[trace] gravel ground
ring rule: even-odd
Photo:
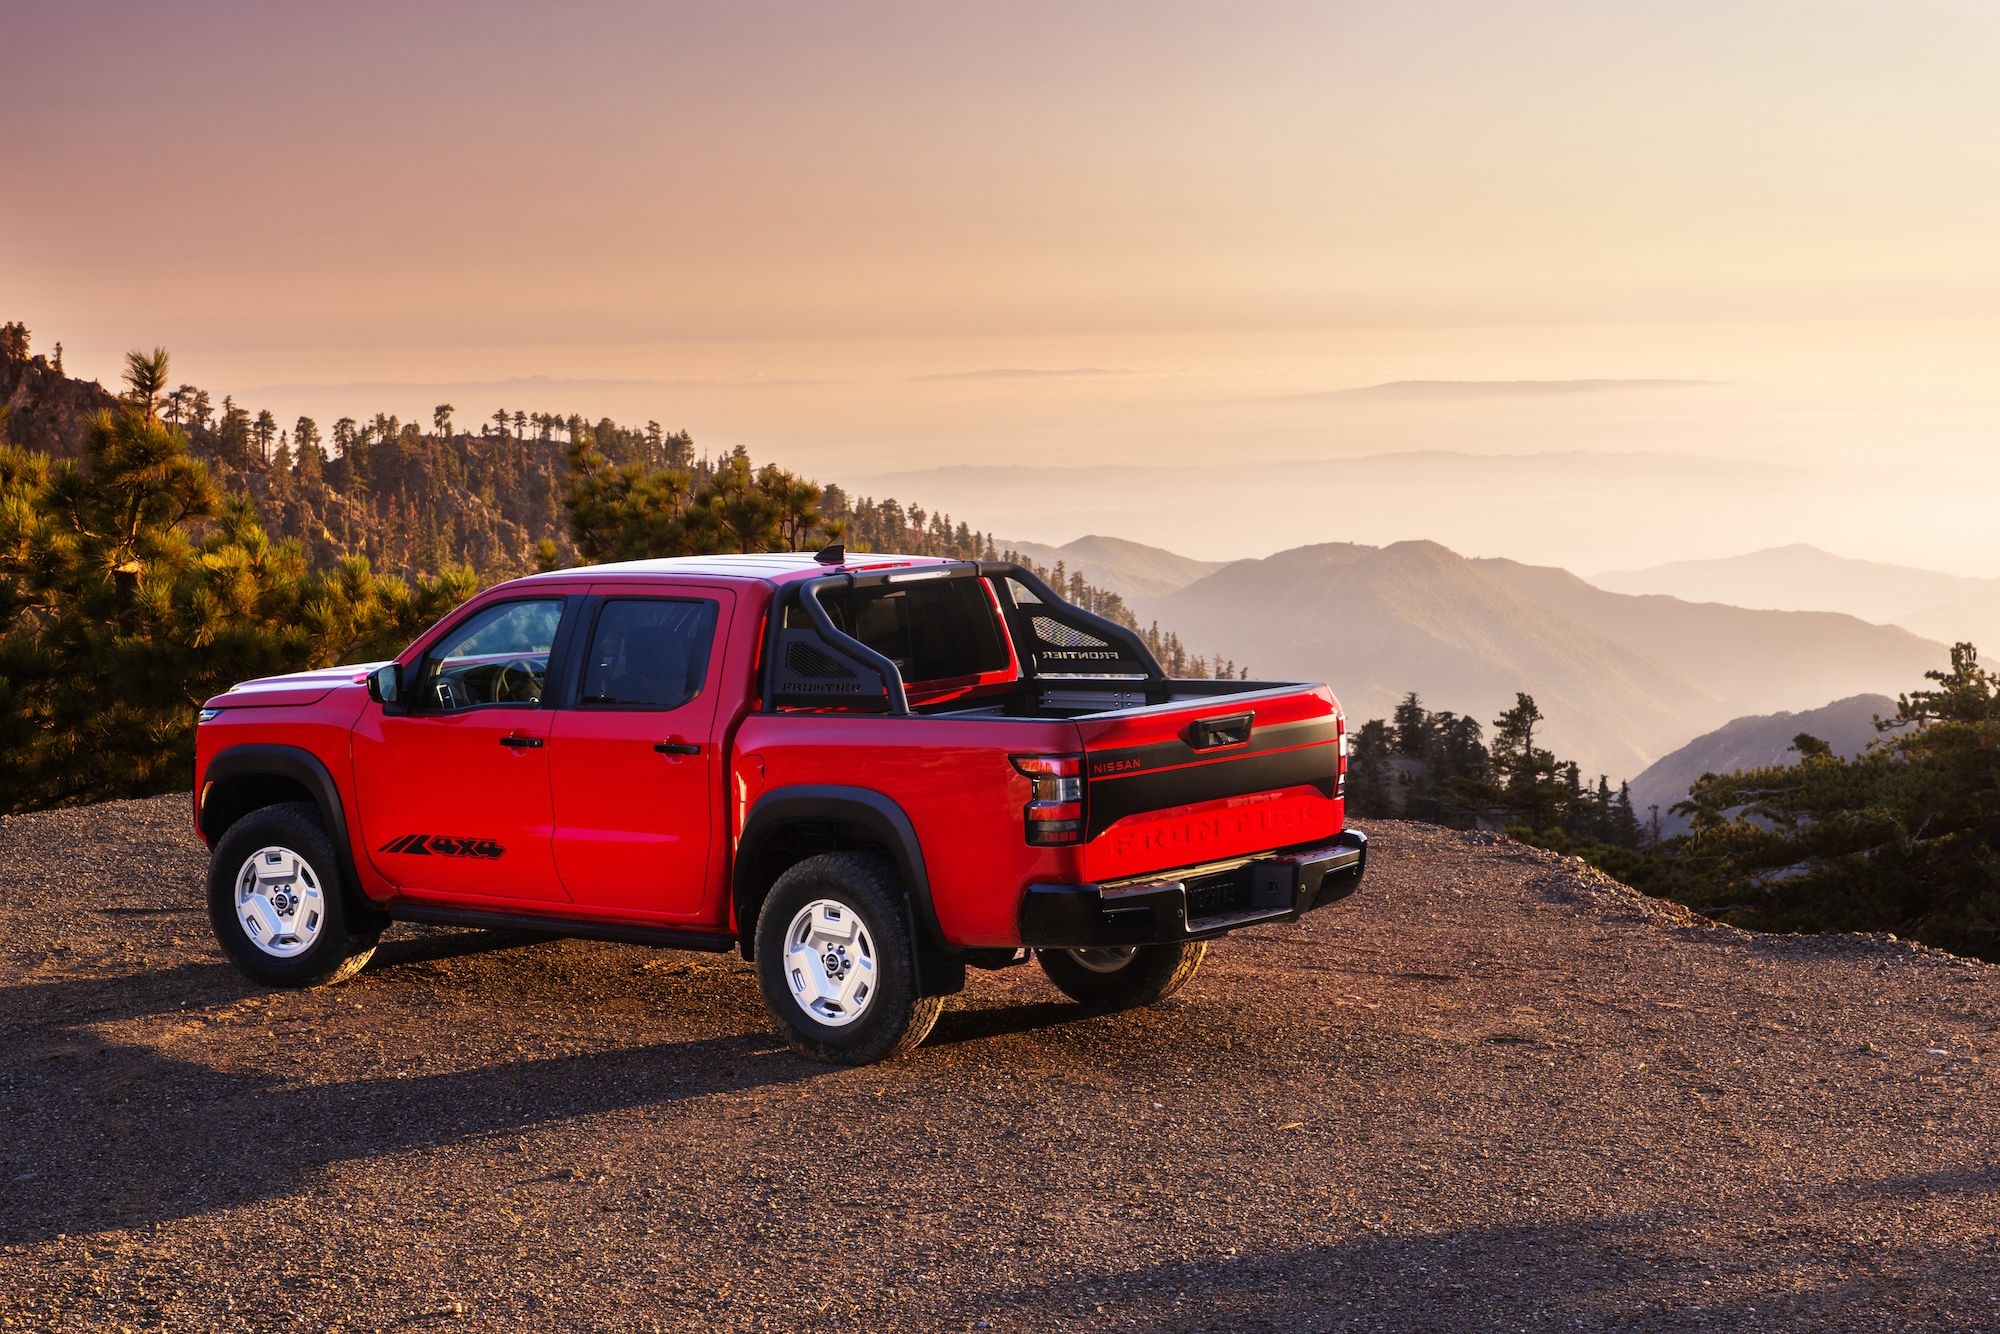
[[[795,1059],[769,1031],[751,972],[735,958],[399,927],[359,979],[320,993],[259,992],[221,961],[199,904],[203,860],[178,797],[8,818],[0,834],[0,1326],[221,1328],[1208,1329],[2000,1328],[2000,970],[1884,938],[1758,938],[1652,903],[1572,862],[1485,836],[1379,822],[1371,880],[1346,905],[1222,942],[1182,997],[1133,1015],[1085,1017],[1029,967],[977,975],[912,1060],[848,1071]]]

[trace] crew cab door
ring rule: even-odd
[[[722,649],[736,602],[729,589],[648,584],[641,588],[600,585],[586,605],[576,641],[578,665],[567,706],[555,714],[548,747],[554,804],[554,856],[561,878],[575,905],[627,917],[650,917],[665,921],[715,920],[719,909],[709,901],[709,875],[721,822],[724,757],[717,754],[713,736],[724,679]]]
[[[414,662],[405,664],[403,698],[397,705],[368,704],[352,730],[355,785],[370,862],[399,890],[415,897],[466,902],[567,902],[551,851],[551,808],[547,746],[552,711],[545,696],[561,682],[551,675],[580,597],[551,593],[518,596],[474,606],[437,634]]]

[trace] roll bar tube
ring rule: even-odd
[[[890,714],[907,715],[911,712],[902,675],[894,662],[838,627],[820,601],[820,593],[825,586],[846,578],[852,587],[852,576],[832,575],[810,580],[800,585],[801,602],[820,634],[849,654],[866,663],[881,675],[888,693]]]
[[[837,626],[821,601],[821,592],[837,584],[848,589],[922,579],[979,577],[1011,580],[1026,588],[1061,620],[1123,647],[1144,671],[1148,683],[1161,684],[1168,678],[1138,632],[1072,604],[1033,572],[1016,563],[1000,561],[965,562],[859,574],[839,570],[797,583],[798,596],[816,631],[830,643],[869,666],[883,678],[888,694],[889,714],[911,714],[903,676],[893,661]],[[1018,639],[1020,628],[1009,616],[1010,630]],[[1009,597],[1007,605],[1018,611]]]
[[[1149,682],[1160,683],[1168,679],[1157,659],[1136,631],[1071,603],[1030,570],[1011,562],[978,562],[977,572],[984,577],[1011,579],[1028,588],[1043,604],[1061,608],[1061,618],[1074,622],[1111,642],[1122,644],[1144,669]]]

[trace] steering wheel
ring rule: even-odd
[[[494,690],[496,702],[518,702],[539,703],[542,687],[541,664],[531,658],[522,657],[505,663],[496,675]]]

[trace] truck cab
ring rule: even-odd
[[[317,985],[353,974],[391,920],[513,928],[741,954],[755,964],[770,1011],[796,1047],[823,1059],[865,1062],[913,1049],[968,970],[1035,961],[1073,999],[1102,1008],[1151,1003],[1187,985],[1212,938],[1297,915],[1351,894],[1365,869],[1366,838],[1344,827],[1345,719],[1323,685],[1169,679],[1133,631],[1070,604],[1017,564],[827,552],[640,561],[540,574],[493,587],[442,620],[394,660],[249,681],[207,702],[197,734],[195,825],[211,849],[210,916],[223,947],[250,976],[275,985]]]

